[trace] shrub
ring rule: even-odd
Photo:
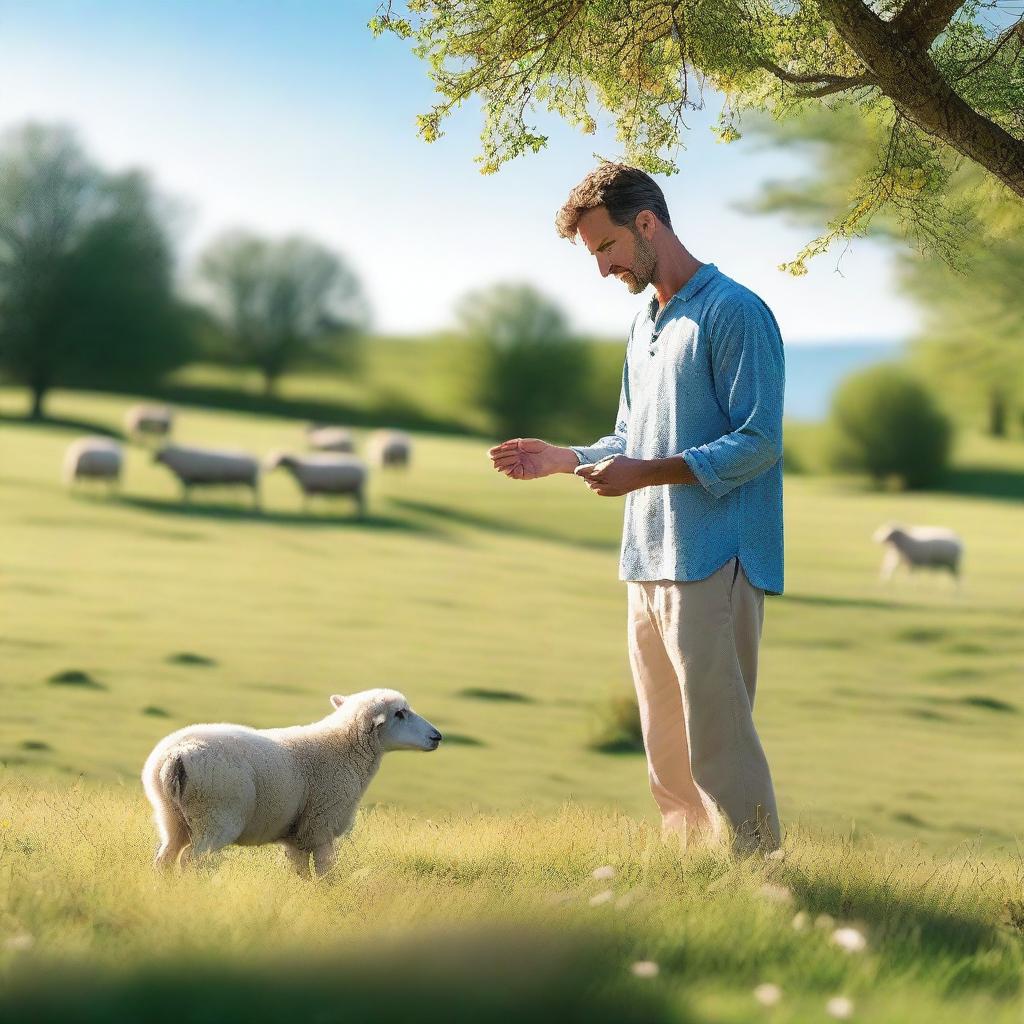
[[[896,476],[906,488],[922,488],[935,483],[943,476],[948,464],[952,439],[952,424],[936,404],[930,392],[918,381],[897,365],[881,365],[853,374],[842,383],[832,401],[831,420],[834,436],[829,462],[833,469],[863,471],[879,483]]]
[[[470,382],[473,402],[490,414],[495,430],[505,437],[564,432],[566,422],[574,419],[574,407],[584,401],[588,391],[590,363],[588,347],[570,334],[567,320],[560,307],[529,286],[504,284],[464,297],[457,312],[463,333],[476,347],[475,371]]]
[[[598,710],[599,721],[597,730],[590,744],[591,749],[605,753],[628,753],[644,751],[643,739],[636,695],[624,693],[616,693],[608,698],[607,702]]]

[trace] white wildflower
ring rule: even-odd
[[[835,920],[831,915],[825,914],[820,914],[815,919],[815,927],[822,930],[832,930],[835,926]]]
[[[646,960],[634,962],[631,966],[631,972],[636,976],[642,978],[651,978],[659,975],[659,965],[655,962]]]
[[[763,884],[759,891],[762,897],[771,902],[782,904],[788,904],[792,902],[793,898],[792,892],[786,887],[781,885],[770,883]]]
[[[854,1004],[848,997],[842,996],[837,996],[828,1000],[826,1004],[826,1011],[828,1015],[836,1019],[847,1020],[852,1018],[854,1010]]]
[[[804,911],[799,911],[794,917],[792,921],[792,926],[795,931],[804,931],[809,927],[810,921],[809,915]]]
[[[774,861],[783,861],[785,856],[783,849],[780,847],[764,855],[764,859]]]
[[[782,990],[778,985],[771,983],[764,983],[757,986],[754,990],[754,998],[762,1005],[768,1007],[776,1005],[782,999]]]
[[[614,894],[612,890],[603,890],[590,898],[589,903],[592,907],[599,906],[609,902],[614,898]]]
[[[371,868],[368,866],[364,866],[353,871],[350,876],[350,880],[355,881],[362,881],[369,877],[371,873]]]
[[[615,877],[616,873],[615,868],[610,865],[603,865],[593,870],[592,875],[593,878],[600,881],[609,881]]]
[[[867,941],[864,935],[854,927],[845,927],[835,930],[832,935],[831,941],[849,953],[863,952],[867,945]]]
[[[615,903],[615,908],[619,910],[623,910],[629,907],[633,903],[635,898],[632,892],[627,892],[618,897]]]
[[[34,938],[30,934],[22,932],[9,936],[4,942],[4,946],[5,950],[14,952],[27,951],[34,945]]]

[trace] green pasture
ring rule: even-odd
[[[1024,765],[1024,535],[1019,526],[1024,446],[969,439],[960,449],[951,493],[868,492],[854,481],[787,476],[787,595],[768,601],[757,712],[789,831],[783,860],[731,862],[707,851],[682,851],[659,839],[641,756],[601,754],[589,748],[609,696],[628,691],[622,584],[615,580],[620,502],[595,498],[571,477],[518,485],[490,471],[482,439],[417,433],[412,468],[375,474],[365,519],[344,500],[315,502],[307,515],[289,476],[269,475],[258,514],[246,494],[212,490],[183,507],[175,480],[141,448],[130,447],[121,494],[67,493],[60,480],[64,446],[87,430],[118,429],[129,398],[64,391],[52,395],[48,424],[22,421],[23,395],[0,391],[0,698],[0,1021],[226,1020],[506,1021],[823,1022],[829,998],[849,997],[857,1021],[1019,1022],[1024,918],[1020,782]],[[437,753],[389,755],[332,875],[315,885],[294,879],[277,849],[231,850],[203,871],[158,878],[149,867],[155,841],[137,774],[155,740],[186,722],[227,719],[262,726],[310,721],[328,712],[328,694],[380,685],[399,687],[448,737]],[[887,519],[954,526],[966,538],[965,585],[958,596],[947,578],[926,576],[880,585],[873,529]],[[183,406],[179,439],[260,452],[303,443],[299,420]],[[867,937],[866,950],[848,954],[831,942],[833,928],[848,925]],[[780,1002],[765,1008],[753,994],[764,983],[780,987]],[[657,977],[634,976],[636,961],[657,963]],[[792,430],[796,444],[814,444],[812,431]]]
[[[412,469],[374,475],[367,518],[358,521],[346,500],[322,500],[304,515],[293,480],[281,473],[266,477],[263,513],[253,514],[245,493],[202,492],[185,508],[173,478],[138,447],[129,451],[121,495],[68,494],[59,480],[63,449],[82,429],[7,420],[0,429],[3,703],[0,754],[9,771],[134,782],[146,753],[161,735],[191,721],[235,720],[259,726],[314,720],[329,710],[327,695],[381,685],[399,687],[450,739],[436,756],[396,755],[385,763],[370,798],[418,812],[556,807],[570,800],[651,816],[642,758],[588,750],[603,702],[630,685],[623,638],[624,588],[615,578],[620,502],[595,498],[571,477],[518,485],[490,471],[482,440],[417,435]],[[967,839],[991,847],[1009,845],[1023,828],[1019,793],[1024,735],[1024,542],[1018,502],[972,495],[875,493],[821,477],[786,478],[787,594],[767,604],[757,715],[787,821],[917,840],[940,851]],[[965,583],[959,598],[947,578],[926,576],[879,585],[880,551],[869,536],[886,519],[950,525],[966,538]],[[184,408],[178,425],[181,440],[244,447],[255,452],[301,443],[301,423]],[[128,399],[56,392],[50,405],[54,418],[117,428]],[[986,448],[978,443],[964,457],[1007,474],[1024,447]],[[5,391],[2,407],[14,412],[22,396]]]

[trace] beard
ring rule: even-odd
[[[653,246],[638,232],[634,231],[635,247],[635,254],[633,267],[629,270],[623,272],[621,276],[631,294],[638,294],[647,288],[653,281],[656,275],[657,267],[657,258]]]

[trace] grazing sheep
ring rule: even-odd
[[[344,427],[312,423],[306,427],[306,434],[307,442],[312,449],[345,453],[351,453],[355,451],[355,444],[351,431]]]
[[[174,415],[173,410],[166,406],[139,404],[129,408],[125,415],[125,427],[129,436],[133,437],[148,436],[163,438],[170,436],[173,425]]]
[[[961,539],[954,531],[939,527],[906,527],[896,524],[881,525],[872,538],[887,547],[881,570],[882,580],[889,580],[900,563],[910,571],[923,567],[930,567],[948,570],[958,582],[963,546]]]
[[[73,441],[66,450],[64,459],[63,472],[65,484],[70,487],[79,481],[89,479],[106,481],[112,488],[119,483],[123,462],[122,448],[117,442],[102,436],[89,436]]]
[[[254,505],[259,508],[259,476],[260,468],[258,460],[245,452],[189,447],[178,445],[167,445],[157,451],[153,457],[156,462],[167,466],[179,479],[183,488],[183,500],[190,501],[190,487],[198,485],[243,485],[252,488]]]
[[[269,453],[264,465],[268,472],[280,467],[288,470],[301,488],[303,495],[303,508],[308,507],[308,499],[314,495],[351,495],[356,499],[360,516],[365,512],[365,495],[364,491],[367,475],[365,464],[353,455],[322,453],[307,455],[296,455],[280,451]]]
[[[185,850],[182,863],[232,844],[250,846],[281,842],[297,873],[307,878],[311,853],[317,875],[323,875],[334,861],[334,840],[350,831],[359,803],[387,751],[406,749],[434,751],[443,738],[432,724],[414,713],[403,695],[391,689],[373,689],[347,697],[331,696],[332,714],[309,725],[260,730],[232,724],[198,724],[181,729],[160,740],[148,758],[141,774],[145,792],[153,807],[161,841],[154,863],[160,869],[174,864]]]
[[[373,433],[370,443],[370,458],[376,464],[382,466],[408,466],[411,458],[412,441],[408,434],[395,430],[384,430]]]

